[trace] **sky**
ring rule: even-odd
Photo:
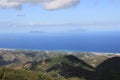
[[[43,33],[47,32],[48,33],[54,33],[81,32],[85,32],[104,31],[120,31],[120,0],[0,0],[0,33],[32,33],[36,32]]]

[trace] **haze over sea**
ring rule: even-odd
[[[120,0],[0,0],[0,48],[20,49],[41,50],[53,50],[62,51],[60,50],[68,51],[72,51],[97,52],[101,52],[120,53]]]
[[[94,52],[107,52],[116,53],[120,53],[120,33],[119,31],[117,32],[110,31],[106,32],[90,32],[92,33],[87,32],[75,33],[57,34],[57,35],[40,33],[40,32],[27,33],[17,34],[19,33],[4,34],[0,34],[0,48],[4,48],[17,49],[23,49],[40,50],[62,50],[77,51]]]

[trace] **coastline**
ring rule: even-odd
[[[16,48],[0,48],[0,50],[10,50],[15,51],[13,50],[18,50],[31,51],[43,51],[47,52],[45,51],[49,52],[47,51],[52,52],[63,52],[70,53],[68,52],[75,53],[91,53],[99,55],[100,53],[100,55],[103,54],[105,55],[106,53],[106,55],[111,54],[116,54],[120,55],[120,53],[112,52],[99,52],[93,51],[89,51],[75,50],[64,49],[62,50],[51,50],[37,49],[30,49]]]

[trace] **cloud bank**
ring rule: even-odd
[[[30,4],[40,4],[44,9],[48,10],[52,10],[61,9],[68,8],[73,6],[77,6],[75,5],[79,4],[80,0],[0,0],[0,7],[3,8],[11,8],[20,9],[23,5],[27,3]]]

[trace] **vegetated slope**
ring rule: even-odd
[[[0,80],[53,80],[47,75],[38,73],[32,72],[21,70],[17,70],[9,68],[6,68],[0,67]]]
[[[83,61],[72,55],[67,55],[63,56],[49,59],[47,59],[34,63],[36,62],[31,63],[30,69],[34,71],[43,71],[48,72],[53,78],[54,76],[59,74],[59,75],[64,77],[65,78],[70,78],[77,77],[81,79],[82,78],[86,79],[87,80],[120,80],[120,57],[115,57],[109,58],[103,62],[95,68],[87,64]]]
[[[102,63],[96,67],[96,74],[98,74],[98,80],[120,80],[120,57],[112,57],[114,58],[110,58],[106,60]]]
[[[38,61],[43,59],[44,58],[49,58],[58,56],[63,55],[58,53],[57,55],[56,52],[43,51],[39,51],[25,50],[2,50],[1,48],[0,53],[0,66],[5,66],[14,68],[18,67],[21,68],[23,63],[25,63],[29,61],[34,61],[34,60]]]
[[[18,50],[4,49],[0,49],[0,59],[1,57],[0,62],[1,60],[0,65],[1,66],[5,66],[14,68],[18,67],[16,68],[21,68],[23,63],[34,61],[39,61],[45,59],[54,58],[52,57],[57,57],[65,55],[73,55],[86,62],[86,63],[95,67],[105,60],[112,56],[115,56],[115,54],[110,55],[102,54],[98,55],[98,53],[86,52],[66,52],[62,51],[64,52],[52,51],[42,51],[26,50]]]
[[[76,77],[83,78],[87,80],[120,80],[120,57],[112,57],[110,58],[109,58],[101,63],[101,64],[96,67],[95,70],[91,71],[91,67],[90,67],[83,63],[85,65],[80,66],[82,65],[78,66],[74,66],[74,64],[70,64],[72,65],[68,64],[64,63],[64,62],[60,64],[56,64],[56,65],[48,69],[48,71],[58,71],[59,73],[60,74],[67,78]],[[71,56],[66,56],[65,58],[70,60],[74,60],[72,59],[76,57],[69,55]],[[83,68],[87,66],[89,68]],[[74,61],[76,61],[75,58]],[[80,59],[80,61],[79,64],[81,61]],[[79,61],[78,59],[77,61]]]
[[[38,61],[34,61],[25,63],[24,66],[28,65],[27,64],[27,63],[32,65],[30,66],[28,66],[32,69],[42,69],[42,67],[45,71],[45,67],[47,69],[57,64],[65,63],[66,64],[71,65],[75,67],[79,67],[89,70],[94,70],[94,67],[93,67],[86,63],[82,60],[81,60],[76,57],[72,55],[66,55],[62,56],[52,58],[46,59],[45,59]]]
[[[53,80],[120,80],[120,57],[113,57],[109,58],[106,60],[102,62],[95,68],[89,65],[85,62],[77,57],[76,57],[73,55],[58,55],[60,56],[46,58],[46,57],[41,58],[43,59],[37,60],[29,61],[22,64],[22,69],[20,70],[16,69],[4,68],[0,68],[0,80],[33,80],[50,80],[52,79],[48,76],[51,76]],[[1,56],[1,62],[2,62],[6,63],[3,65],[9,64],[5,61],[4,60],[3,56]],[[47,75],[42,75],[40,74],[47,73]],[[13,61],[9,62],[12,63],[12,62]]]
[[[60,80],[65,80],[65,78],[69,78],[74,80],[76,78],[82,79],[81,78],[88,80],[120,80],[119,75],[120,77],[119,73],[120,67],[115,67],[120,65],[116,63],[114,63],[119,61],[120,63],[119,56],[115,62],[114,60],[117,58],[110,58],[116,56],[116,54],[102,54],[87,52],[64,52],[46,51],[39,51],[21,50],[0,50],[0,66],[11,67],[11,68],[20,69],[36,72],[43,72],[47,73],[54,78],[56,79],[54,80],[59,80],[60,77],[62,79]],[[113,63],[111,60],[108,67],[108,63],[105,61],[110,62],[108,61],[112,59],[113,61]],[[95,67],[97,68],[95,70],[94,66]],[[112,66],[111,68],[109,67]],[[92,67],[93,65],[94,67]],[[104,64],[106,65],[103,65]]]
[[[90,78],[88,77],[93,76],[94,67],[91,66],[87,64],[82,60],[81,60],[76,57],[72,55],[64,55],[66,56],[54,57],[56,58],[45,59],[41,61],[36,62],[38,61],[29,62],[25,64],[24,63],[24,68],[28,68],[33,71],[43,71],[47,72],[51,74],[54,73],[54,75],[61,74],[59,75],[66,77],[64,78],[78,77],[83,78],[81,77]]]

